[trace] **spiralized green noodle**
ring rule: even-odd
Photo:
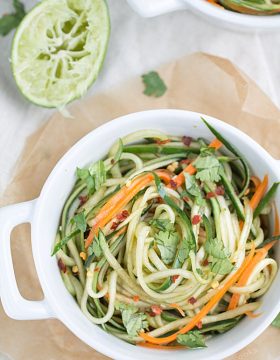
[[[255,216],[249,202],[255,190],[253,184],[244,189],[247,174],[242,172],[238,158],[234,155],[227,155],[208,147],[204,139],[194,140],[187,137],[169,136],[157,130],[143,130],[127,135],[113,145],[106,158],[78,173],[78,179],[64,206],[56,240],[58,265],[66,287],[88,319],[119,338],[134,344],[142,343],[141,332],[148,331],[150,336],[159,337],[176,331],[191,322],[192,318],[215,296],[242,264],[248,251],[254,247],[262,246],[268,233],[267,218],[272,209],[270,203],[264,206],[261,215]],[[230,329],[247,313],[256,310],[260,305],[258,298],[268,290],[278,270],[276,260],[266,256],[255,265],[243,286],[232,285],[220,301],[215,304],[196,328],[201,334],[214,335]],[[127,193],[138,180],[148,175],[153,175],[149,181],[124,203],[121,193]],[[201,166],[194,175],[189,175],[178,187],[175,182],[190,163]],[[99,227],[90,245],[86,241],[90,233],[97,225],[102,214],[108,218],[104,226]],[[117,214],[110,215],[109,205],[115,196],[119,196],[120,209]],[[238,306],[232,310],[227,310],[233,294],[238,294]],[[156,175],[159,170],[169,179],[158,184]],[[247,195],[239,199],[241,191]],[[220,174],[226,177],[223,183]]]

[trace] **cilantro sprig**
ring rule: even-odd
[[[117,310],[121,311],[122,319],[124,325],[126,329],[129,336],[133,337],[138,335],[140,331],[141,331],[148,328],[147,315],[141,312],[138,312],[138,308],[132,305],[130,305],[122,303],[116,303],[116,305],[115,306]]]
[[[148,96],[159,97],[161,97],[166,92],[167,88],[164,82],[156,71],[150,71],[149,73],[145,74],[142,75],[142,80],[145,86],[143,93]]]
[[[24,6],[22,2],[17,0],[13,0],[13,2],[14,12],[13,12],[9,14],[4,14],[0,19],[0,35],[4,36],[8,34],[19,25],[21,21],[26,14]]]

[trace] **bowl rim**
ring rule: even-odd
[[[260,29],[272,29],[280,27],[280,14],[270,15],[252,15],[239,13],[229,10],[220,8],[204,0],[195,0],[197,1],[189,0],[182,0],[187,3],[189,7],[196,10],[196,11],[211,17],[216,20],[225,22],[230,23],[235,26],[241,25],[244,27],[257,30]]]
[[[81,333],[79,328],[75,324],[75,319],[69,319],[67,308],[63,308],[56,296],[55,291],[50,285],[43,265],[40,261],[40,241],[38,241],[41,228],[39,227],[40,219],[40,210],[44,205],[44,198],[52,187],[52,183],[56,178],[57,173],[63,168],[63,164],[86,143],[91,141],[91,137],[102,136],[103,131],[118,126],[123,127],[134,118],[148,117],[151,119],[162,114],[179,118],[198,117],[204,117],[216,126],[220,128],[227,128],[230,132],[234,132],[238,136],[242,142],[248,142],[252,144],[256,153],[261,153],[267,162],[273,173],[280,179],[280,167],[278,167],[275,159],[254,140],[240,130],[216,118],[199,113],[185,110],[167,109],[160,109],[156,110],[150,110],[133,113],[119,117],[104,124],[98,127],[83,137],[66,152],[58,162],[47,179],[43,187],[37,202],[32,223],[32,248],[33,256],[39,280],[47,301],[54,312],[55,316],[67,326],[76,336],[95,349],[106,355],[116,359],[128,360],[132,357],[122,352],[121,356],[118,356],[114,348],[97,342],[93,345],[85,332]],[[214,360],[222,359],[235,353],[250,343],[266,329],[276,316],[280,310],[280,297],[276,305],[270,312],[266,314],[261,324],[255,327],[253,331],[245,336],[242,340],[235,344],[222,350],[214,356],[201,357],[201,359]],[[141,348],[141,353],[148,355],[158,353],[158,350],[145,349]],[[161,354],[170,354],[171,353],[167,351],[162,351]]]

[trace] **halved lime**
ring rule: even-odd
[[[83,95],[95,80],[101,68],[106,53],[110,30],[110,20],[107,5],[104,0],[44,0],[32,9],[22,21],[14,37],[11,56],[13,73],[18,87],[25,97],[36,104],[47,107],[60,107]]]

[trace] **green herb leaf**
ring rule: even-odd
[[[92,194],[95,190],[95,183],[93,178],[90,173],[88,169],[83,169],[77,168],[76,171],[76,177],[80,179],[86,183],[89,194]]]
[[[212,256],[211,267],[211,271],[214,273],[222,275],[226,275],[226,274],[230,273],[233,268],[233,266],[229,259],[226,251],[223,245],[222,241],[216,238],[214,239],[207,239],[206,243],[205,244],[205,250],[208,254],[208,255]]]
[[[153,71],[149,72],[149,73],[142,75],[142,80],[145,86],[144,94],[148,96],[160,97],[161,96],[166,92],[167,88],[165,84],[157,72]]]
[[[87,225],[86,219],[85,217],[85,213],[84,211],[80,213],[79,213],[72,218],[70,222],[74,225],[75,225],[77,229],[84,233],[86,231]]]
[[[177,253],[178,259],[179,260],[181,264],[182,263],[188,258],[191,247],[187,239],[185,238],[183,238],[179,246],[178,251],[178,255]]]
[[[98,235],[99,236],[95,236],[91,244],[88,249],[88,254],[89,256],[93,255],[97,257],[98,259],[102,254],[103,252],[100,243],[102,241],[106,241],[106,239],[104,234],[100,229]]]
[[[140,312],[136,312],[139,310],[135,306],[122,303],[116,303],[115,308],[116,306],[116,309],[121,311],[123,323],[126,329],[128,334],[132,337],[137,336],[139,333],[141,331],[148,328],[148,325],[147,318],[146,314]]]
[[[205,343],[205,340],[203,335],[197,330],[192,330],[194,331],[189,331],[189,332],[185,334],[181,334],[177,336],[177,341],[178,343],[186,346],[189,348],[195,349],[199,348],[203,348],[207,347]]]
[[[100,160],[98,161],[89,167],[89,172],[90,174],[94,179],[95,186],[96,190],[100,190],[99,189],[103,184],[106,180],[106,171],[104,163],[104,161]]]
[[[196,180],[194,175],[191,175],[186,172],[184,172],[185,180],[185,184],[187,192],[191,195],[194,196],[196,204],[200,206],[204,206],[206,202],[203,198],[202,195],[201,190]]]
[[[152,226],[158,229],[159,230],[166,231],[164,230],[170,231],[174,231],[174,226],[170,221],[169,219],[153,219],[148,223]]]
[[[280,312],[277,317],[276,317],[272,323],[273,326],[280,328]]]
[[[13,0],[13,6],[15,10],[16,11],[10,14],[4,15],[0,18],[0,35],[4,36],[6,35],[12,30],[17,27],[25,15],[26,13],[24,7],[24,6],[21,2],[17,0]]]
[[[167,195],[164,188],[163,184],[162,184],[160,179],[156,173],[154,173],[155,183],[159,194],[164,200],[180,217],[183,221],[187,232],[188,237],[187,241],[189,246],[189,250],[193,250],[196,251],[196,243],[193,231],[192,230],[192,226],[190,220],[185,212]]]
[[[162,261],[166,264],[170,264],[173,260],[175,256],[179,239],[178,233],[175,231],[170,231],[166,230],[164,231],[160,230],[155,236],[156,243],[158,248],[160,252]]]
[[[52,254],[52,256],[56,254],[63,246],[67,244],[68,241],[80,233],[80,229],[79,231],[78,229],[74,231],[70,234],[66,236],[59,242],[55,244]]]
[[[204,182],[206,181],[217,182],[220,180],[220,173],[219,175],[220,168],[220,164],[218,160],[213,156],[207,156],[203,157],[199,157],[195,162],[195,166],[197,169],[196,178]]]

